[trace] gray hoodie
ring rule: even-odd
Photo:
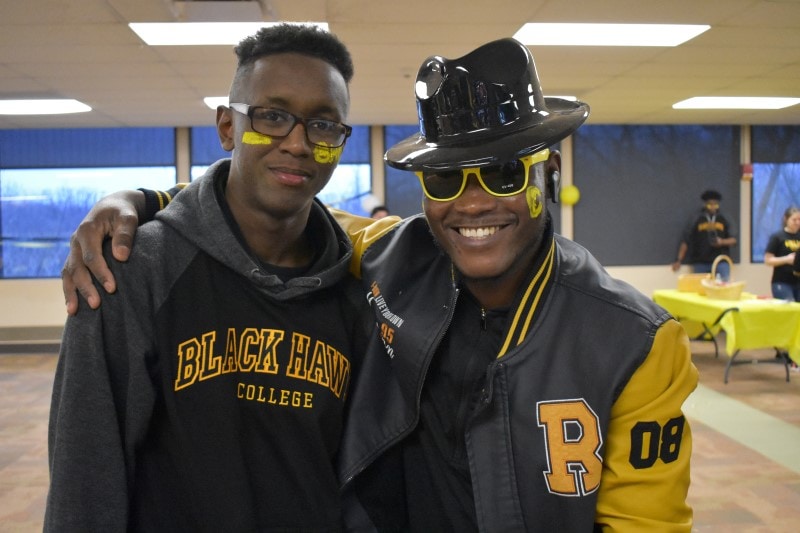
[[[306,232],[318,251],[307,273],[292,275],[260,263],[248,249],[225,205],[223,192],[230,162],[222,159],[188,187],[151,221],[140,228],[130,259],[125,264],[111,261],[108,245],[105,251],[119,287],[114,294],[104,294],[99,310],[84,308],[67,320],[54,386],[49,435],[51,481],[44,531],[240,531],[273,530],[333,531],[340,528],[340,502],[332,462],[338,449],[347,389],[361,359],[366,309],[357,284],[347,272],[352,249],[347,237],[319,201],[313,204]]]

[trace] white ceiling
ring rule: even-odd
[[[557,47],[532,47],[545,95],[575,95],[591,105],[590,123],[663,124],[800,124],[800,105],[774,111],[672,110],[671,104],[692,96],[800,96],[800,0],[265,0],[267,18],[324,21],[349,46],[357,70],[352,85],[351,124],[410,124],[416,121],[413,83],[419,64],[432,54],[455,58],[490,40],[512,36],[523,22],[709,23],[712,29],[677,48]],[[0,128],[181,126],[213,124],[214,113],[202,103],[203,96],[226,96],[235,62],[232,46],[148,47],[126,26],[128,22],[177,21],[173,0],[0,0],[0,98],[74,98],[92,106],[93,112],[58,116],[0,116]]]

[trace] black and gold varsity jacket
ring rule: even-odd
[[[626,283],[611,278],[586,249],[551,232],[512,311],[513,315],[502,346],[486,370],[481,403],[471,414],[464,432],[478,524],[480,531],[691,531],[692,512],[686,501],[690,477],[691,433],[680,407],[697,384],[697,372],[691,361],[688,340],[680,324],[661,308]],[[424,217],[416,216],[393,225],[369,224],[338,214],[337,219],[354,239],[354,271],[361,276],[364,293],[372,308],[380,337],[373,340],[353,389],[339,461],[339,478],[353,499],[348,518],[350,530],[404,530],[397,477],[390,467],[395,446],[411,433],[419,419],[419,401],[430,363],[447,332],[460,294],[449,258],[436,247]],[[378,472],[362,476],[367,469]]]

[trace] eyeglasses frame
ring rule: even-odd
[[[317,118],[303,118],[282,109],[275,109],[290,116],[294,119],[294,123],[286,134],[282,136],[275,135],[258,131],[254,126],[253,120],[253,116],[258,109],[273,109],[273,108],[262,106],[255,106],[248,104],[235,102],[237,103],[229,103],[228,107],[249,118],[250,124],[250,128],[254,131],[263,135],[268,135],[272,137],[282,139],[289,136],[298,123],[304,126],[305,137],[308,142],[313,145],[328,148],[337,148],[343,146],[352,133],[352,126],[333,120]],[[345,133],[344,138],[339,145],[318,144],[311,141],[308,134],[309,130],[307,123],[309,121],[325,121],[339,124],[345,128]]]

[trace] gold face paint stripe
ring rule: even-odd
[[[242,136],[242,142],[246,144],[255,145],[268,145],[272,144],[273,140],[271,136],[265,135],[257,132],[251,131],[245,131]]]
[[[542,200],[542,191],[537,186],[533,185],[527,188],[526,193],[526,199],[530,215],[532,219],[538,218],[543,211],[544,203]]]
[[[338,163],[342,153],[344,145],[337,147],[331,147],[314,145],[314,151],[313,151],[315,162],[322,164],[334,164]]]

